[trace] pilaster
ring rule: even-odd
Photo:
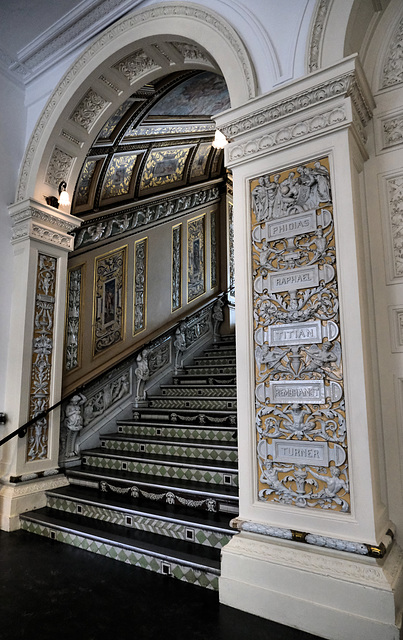
[[[69,233],[80,225],[81,221],[68,214],[32,200],[26,200],[10,207],[13,229],[12,243],[14,250],[14,276],[6,394],[6,406],[7,424],[1,435],[5,436],[17,429],[31,418],[60,400],[64,333],[67,262],[68,252],[73,249],[73,238]],[[49,476],[58,476],[59,414],[57,408],[47,417],[37,421],[22,438],[17,436],[10,440],[2,447],[0,465],[1,526],[6,529],[18,527],[18,513],[38,505],[40,491],[38,487],[42,481],[44,488],[49,482]],[[51,482],[52,486],[65,480],[53,478]]]
[[[373,376],[376,367],[365,210],[360,194],[363,165],[368,156],[366,129],[375,105],[357,58],[353,56],[333,66],[310,75],[216,118],[218,127],[230,141],[225,150],[227,167],[232,170],[234,185],[234,229],[236,276],[240,515],[233,525],[241,532],[223,550],[220,598],[223,603],[335,640],[347,637],[394,640],[400,636],[403,555],[394,541],[394,531],[384,499],[385,461],[377,455],[382,435]]]

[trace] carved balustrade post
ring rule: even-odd
[[[26,200],[10,207],[10,215],[13,221],[14,279],[7,374],[6,411],[9,418],[6,435],[19,427],[36,415],[60,400],[63,353],[67,265],[67,255],[73,248],[73,237],[68,234],[80,225],[80,220],[53,208],[31,200]],[[1,528],[6,529],[18,528],[18,513],[44,503],[44,489],[57,486],[66,481],[58,473],[59,425],[59,410],[55,411],[32,425],[23,438],[15,437],[3,446],[0,456],[0,466]]]

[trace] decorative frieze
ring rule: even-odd
[[[173,42],[171,43],[180,54],[183,58],[184,62],[203,62],[201,63],[212,65],[211,61],[205,52],[203,51],[193,43],[179,42]]]
[[[134,278],[134,311],[133,315],[134,319],[133,330],[133,336],[146,328],[147,290],[147,238],[144,238],[135,242],[135,255]]]
[[[123,247],[96,258],[95,263],[95,279],[93,325],[93,356],[98,355],[108,348],[124,339],[125,325],[126,277],[127,247]]]
[[[216,201],[220,196],[220,190],[218,185],[204,187],[189,193],[176,196],[160,198],[155,200],[151,203],[138,205],[125,209],[107,218],[99,220],[96,224],[91,223],[82,227],[75,237],[75,249],[80,249],[109,238],[114,238],[127,232],[144,227],[160,219],[168,219],[186,211],[190,211],[196,207]]]
[[[110,104],[110,102],[106,101],[104,98],[91,88],[90,88],[79,103],[70,117],[70,119],[88,132],[90,131],[101,115]]]
[[[320,58],[320,53],[324,28],[331,4],[332,0],[320,0],[317,9],[311,34],[309,50],[309,62],[308,66],[309,72],[315,71],[319,68]]]
[[[115,63],[114,68],[124,75],[128,79],[131,84],[145,74],[160,68],[160,65],[153,60],[150,56],[141,49],[139,49],[116,64]]]
[[[182,303],[181,297],[182,289],[182,224],[178,224],[172,228],[172,292],[171,307],[172,311],[175,311],[181,307]]]
[[[342,354],[340,338],[336,259],[332,202],[328,158],[322,158],[291,169],[251,180],[254,313],[255,388],[258,472],[258,496],[261,501],[346,512],[350,511],[345,412],[343,389]]]
[[[386,180],[387,196],[388,199],[389,235],[391,241],[390,254],[392,262],[392,279],[403,278],[403,175],[400,175]]]
[[[33,418],[48,408],[50,399],[53,344],[54,314],[55,302],[57,258],[38,253],[34,323],[33,348],[31,375],[30,408],[29,415]],[[28,429],[27,450],[27,461],[31,462],[46,459],[48,455],[48,416],[38,420]]]

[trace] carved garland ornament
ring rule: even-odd
[[[322,158],[297,167],[270,175],[263,175],[251,182],[253,269],[257,452],[259,468],[258,481],[258,496],[261,501],[319,509],[329,509],[350,512],[345,410],[343,388],[342,350],[339,332],[339,310],[333,214],[328,159]]]

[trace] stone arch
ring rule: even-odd
[[[247,51],[237,33],[217,14],[191,3],[170,3],[169,5],[150,8],[126,16],[103,32],[75,61],[56,88],[43,111],[29,142],[22,165],[16,197],[17,203],[31,197],[41,202],[44,195],[57,195],[57,187],[61,180],[74,184],[86,153],[95,136],[109,117],[128,96],[146,83],[169,73],[186,69],[205,69],[221,73],[228,86],[232,107],[239,106],[256,96],[256,82],[254,70]]]

